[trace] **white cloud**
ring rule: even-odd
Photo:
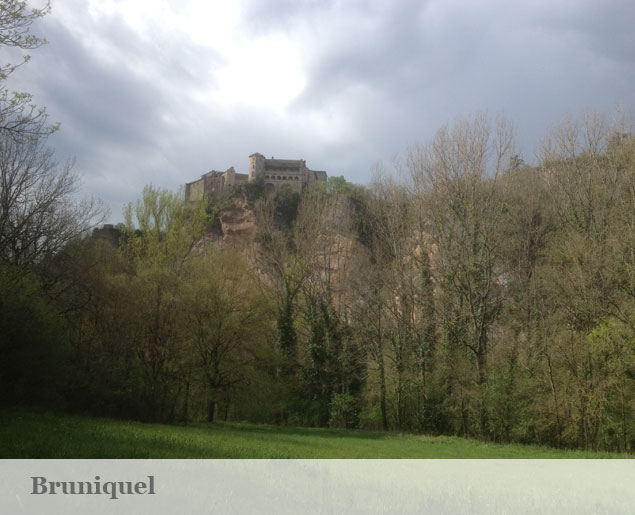
[[[262,108],[268,107],[279,113],[293,101],[303,89],[306,81],[302,69],[299,56],[291,41],[281,37],[260,38],[249,41],[233,52],[226,61],[226,65],[217,71],[218,88],[213,97],[219,105],[230,107],[240,104]]]

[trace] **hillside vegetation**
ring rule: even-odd
[[[257,184],[235,190],[226,198],[186,204],[180,195],[148,186],[126,212],[125,220],[111,238],[74,238],[46,253],[34,238],[2,248],[0,302],[0,403],[13,406],[59,406],[78,413],[154,422],[230,421],[445,435],[450,445],[478,446],[481,458],[487,447],[452,437],[602,451],[633,452],[635,441],[635,140],[621,124],[611,124],[599,115],[589,114],[561,123],[545,138],[539,162],[526,165],[515,150],[511,125],[481,115],[441,128],[431,142],[411,148],[392,171],[379,170],[371,186],[354,186],[341,177],[299,194],[282,189],[273,197],[265,196]],[[174,440],[178,456],[215,455],[206,438],[213,438],[221,456],[310,456],[318,435],[337,435],[341,442],[320,446],[315,455],[346,457],[426,456],[426,437],[258,428],[239,425],[168,427],[72,419],[89,434],[102,431],[118,443],[81,447],[46,436],[58,419],[26,417],[36,426],[30,429],[15,418],[2,434],[37,432],[15,455],[128,456],[126,439],[147,438],[146,456],[173,455],[168,441]],[[251,445],[261,435],[265,452]],[[27,244],[39,253],[24,253]]]

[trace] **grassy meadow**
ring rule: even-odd
[[[0,458],[256,458],[447,458],[452,459],[475,458],[499,459],[554,458],[628,458],[630,455],[561,450],[534,446],[492,444],[456,437],[435,437],[418,435],[315,428],[282,427],[241,423],[195,423],[187,425],[163,425],[72,415],[20,410],[1,410],[0,415]]]

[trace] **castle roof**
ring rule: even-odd
[[[305,166],[304,161],[300,160],[294,160],[272,159],[266,159],[264,165],[265,163],[265,169],[278,169],[282,168],[293,169],[297,169]]]

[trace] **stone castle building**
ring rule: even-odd
[[[237,173],[232,166],[224,172],[213,170],[203,175],[196,181],[185,184],[185,198],[189,201],[195,201],[207,197],[217,196],[230,186],[254,181],[260,178],[264,181],[266,193],[272,193],[277,191],[284,185],[288,185],[294,191],[300,192],[306,186],[314,182],[326,182],[328,174],[324,171],[315,171],[308,168],[304,160],[266,159],[261,153],[256,153],[249,156],[249,173]]]

